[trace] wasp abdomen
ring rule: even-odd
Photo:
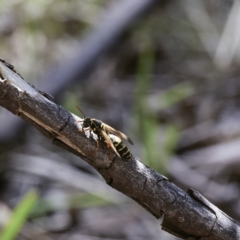
[[[113,143],[117,151],[121,157],[121,158],[131,160],[131,157],[132,155],[130,151],[127,147],[121,140],[121,139],[114,135],[110,134],[109,133],[109,137]]]

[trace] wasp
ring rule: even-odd
[[[130,161],[132,157],[132,155],[130,151],[127,147],[121,140],[120,138],[112,134],[110,134],[108,135],[111,140],[112,141],[115,148],[119,154],[122,159],[126,159]]]
[[[79,120],[75,122],[82,122],[82,130],[78,130],[81,131],[86,131],[88,130],[94,132],[98,137],[98,139],[104,139],[108,147],[112,148],[112,149],[120,159],[121,157],[121,155],[116,148],[114,144],[114,140],[113,142],[108,134],[112,134],[116,136],[120,139],[120,143],[122,138],[123,139],[127,140],[130,144],[134,145],[131,139],[123,133],[115,129],[99,120],[94,118],[85,117],[85,116],[82,110],[77,106],[78,109],[82,114],[84,118],[83,120]],[[97,147],[94,151],[93,154],[96,152],[99,147],[99,143],[97,140]]]

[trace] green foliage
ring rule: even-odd
[[[159,93],[150,94],[153,71],[154,73],[155,57],[155,52],[156,48],[154,43],[151,39],[151,34],[153,34],[156,27],[153,22],[147,25],[139,31],[137,33],[139,40],[140,49],[137,70],[136,88],[134,106],[134,121],[138,129],[134,128],[138,134],[143,145],[143,160],[152,167],[163,174],[167,174],[167,170],[168,160],[172,155],[176,146],[179,134],[178,133],[178,128],[174,120],[161,126],[159,124],[156,113],[160,111],[168,109],[184,100],[195,93],[194,88],[187,82],[175,85],[165,91],[159,90]]]
[[[17,206],[14,211],[8,224],[5,226],[0,234],[0,239],[3,240],[13,240],[17,236],[25,222],[30,213],[38,198],[38,193],[34,190],[32,190],[28,192]]]
[[[71,112],[77,115],[82,118],[83,116],[79,112],[76,106],[81,106],[80,101],[80,97],[78,91],[69,91],[64,94],[64,107],[70,111]]]
[[[96,207],[108,205],[112,202],[106,200],[103,198],[101,198],[101,195],[86,193],[80,193],[82,194],[76,193],[78,194],[67,195],[69,196],[63,196],[64,199],[60,199],[64,201],[54,201],[47,199],[40,199],[39,201],[31,213],[31,217],[33,218],[46,215],[48,212],[59,211],[57,210],[76,209],[92,207]]]
[[[154,149],[156,145],[156,134],[158,125],[156,121],[150,114],[148,110],[148,97],[151,81],[151,74],[153,70],[154,65],[154,61],[155,57],[152,45],[149,41],[143,46],[141,53],[140,51],[137,73],[136,92],[135,97],[134,108],[134,115],[138,118],[134,121],[139,123],[138,125],[140,137],[145,149],[144,161],[151,165],[155,158],[155,151]]]
[[[190,83],[185,82],[174,86],[166,91],[158,95],[156,99],[154,100],[157,102],[158,108],[155,110],[159,110],[163,109],[168,108],[180,102],[194,94],[195,92],[193,88],[190,84]]]

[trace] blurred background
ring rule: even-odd
[[[240,62],[240,1],[192,1],[188,0],[174,1],[145,1],[87,0],[83,1],[73,0],[30,1],[26,0],[2,0],[0,4],[0,58],[14,65],[16,70],[28,81],[40,89],[53,95],[56,102],[63,105],[70,111],[81,116],[75,105],[81,106],[86,116],[97,118],[127,134],[134,142],[135,146],[129,146],[133,154],[141,159],[147,165],[168,177],[175,184],[185,190],[193,187],[238,222],[240,221]],[[101,240],[106,239],[129,240],[156,239],[173,240],[177,238],[161,230],[160,222],[135,202],[106,185],[101,176],[89,165],[77,157],[55,146],[35,129],[4,109],[0,107],[0,215],[1,239],[11,239],[18,234],[16,239],[37,240],[68,239]],[[11,221],[11,215],[15,216]]]

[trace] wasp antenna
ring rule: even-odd
[[[80,108],[81,107],[76,106],[78,109],[82,114],[85,119],[85,116],[83,112]]]

